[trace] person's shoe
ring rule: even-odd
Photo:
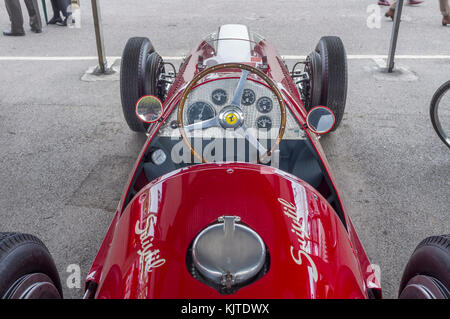
[[[63,21],[57,22],[56,21],[56,25],[61,26],[67,26],[67,19],[66,17]]]
[[[62,22],[64,21],[60,18],[62,17],[56,16],[58,17],[54,17],[48,21],[48,24],[56,24],[58,22]]]
[[[442,23],[443,26],[447,26],[445,25],[450,24],[450,15],[446,15],[448,16],[443,16]]]
[[[31,31],[35,33],[42,33],[42,29],[37,29],[31,28]]]
[[[378,5],[385,6],[390,6],[390,5],[389,1],[385,0],[379,0],[378,3]]]
[[[410,0],[409,2],[408,0],[408,4],[411,5],[417,5],[423,3],[423,1]]]
[[[20,31],[4,30],[3,33],[4,36],[24,36],[25,34],[24,30]]]
[[[385,14],[385,17],[390,17],[393,21],[395,14],[395,9],[390,8]]]

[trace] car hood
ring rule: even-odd
[[[357,259],[351,246],[347,231],[335,212],[325,199],[309,185],[295,177],[273,168],[260,165],[234,163],[230,164],[205,164],[193,166],[173,172],[154,181],[141,190],[128,205],[117,223],[101,275],[97,292],[97,298],[345,298],[366,297],[364,282]],[[232,294],[224,295],[195,278],[187,264],[189,249],[198,234],[221,216],[239,216],[242,222],[256,232],[263,239],[270,257],[270,265],[262,277]]]

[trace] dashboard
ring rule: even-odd
[[[269,162],[259,162],[274,167],[294,175],[318,189],[325,198],[330,198],[330,202],[339,212],[339,203],[336,199],[332,186],[312,144],[288,107],[286,107],[286,125],[284,135],[277,150],[270,155]],[[142,180],[138,186],[133,186],[128,198],[132,198],[143,185],[161,176],[190,165],[200,164],[201,160],[195,157],[187,147],[186,142],[182,139],[178,125],[178,107],[175,107],[159,128],[151,142],[140,165]],[[183,110],[183,123],[185,127],[201,122],[211,120],[223,113],[224,109],[230,106],[239,82],[239,78],[218,78],[213,75],[191,91],[185,102],[185,106]],[[243,144],[239,144],[244,138],[235,135],[231,137],[236,140],[231,143],[228,135],[224,135],[225,129],[218,125],[186,132],[187,136],[191,138],[192,147],[209,162],[257,162],[257,157],[254,145],[248,140]],[[239,108],[242,112],[243,121],[246,128],[266,131],[270,129],[278,131],[281,121],[281,114],[278,100],[270,88],[248,78],[243,87]],[[264,140],[264,135],[255,134],[258,143],[269,149],[272,139]],[[201,132],[201,136],[195,136],[196,132]],[[242,153],[240,146],[245,146]],[[136,177],[134,184],[138,181]]]
[[[183,112],[183,123],[185,126],[211,119],[218,115],[223,108],[230,105],[239,82],[239,78],[226,78],[206,82],[201,84],[191,91],[187,98]],[[281,123],[281,114],[278,101],[274,93],[266,86],[258,82],[248,79],[245,83],[241,99],[241,108],[243,112],[245,127],[255,129],[261,131],[266,131],[279,128]],[[283,139],[304,139],[306,138],[302,129],[286,106],[286,129]],[[177,112],[172,112],[164,124],[160,129],[159,136],[174,136],[174,128],[178,131],[177,124]],[[216,137],[223,136],[223,129],[218,127],[211,127],[203,130],[203,134],[212,138]]]

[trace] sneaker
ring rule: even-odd
[[[56,25],[61,26],[67,26],[67,18],[64,19],[64,20],[60,22],[56,22]]]
[[[389,1],[385,0],[379,0],[378,3],[378,5],[383,6],[390,6],[390,5]]]
[[[62,22],[62,21],[61,17],[55,16],[57,17],[51,17],[53,18],[49,20],[48,23],[49,24],[56,24],[58,22]]]
[[[22,31],[4,30],[3,33],[4,36],[24,36],[25,34],[25,33],[22,29]]]

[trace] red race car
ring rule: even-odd
[[[86,279],[85,298],[382,298],[381,288],[343,204],[318,138],[339,126],[344,113],[347,88],[347,59],[342,41],[337,37],[323,37],[305,60],[296,64],[290,72],[274,47],[263,38],[242,25],[224,25],[207,37],[185,58],[178,71],[172,64],[163,61],[147,38],[131,38],[124,49],[121,70],[121,97],[125,119],[132,130],[146,133],[148,137],[126,185],[112,222]],[[62,297],[62,289],[55,265],[42,242],[30,235],[7,233],[0,235],[0,296],[8,298]],[[408,264],[400,289],[400,297],[440,298],[449,296],[449,236],[436,236],[421,243]]]

